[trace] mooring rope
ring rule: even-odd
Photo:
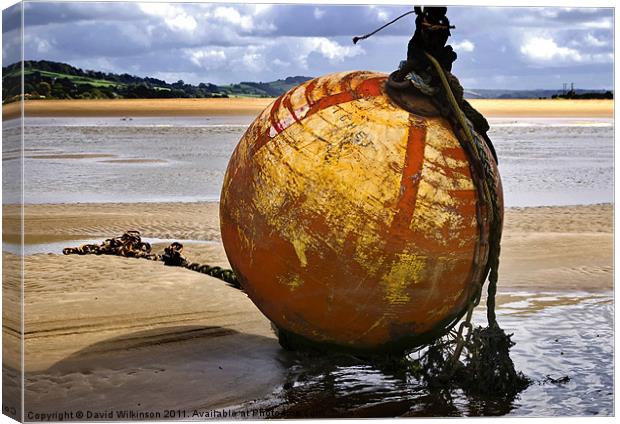
[[[489,250],[485,272],[482,273],[479,290],[481,289],[488,272],[489,280],[487,303],[487,320],[490,327],[497,327],[495,308],[495,296],[497,289],[500,245],[501,241],[501,220],[496,190],[494,189],[495,181],[492,166],[486,153],[482,147],[481,143],[477,142],[467,121],[453,93],[443,69],[437,60],[430,53],[424,52],[439,76],[451,109],[461,129],[455,133],[465,135],[465,140],[461,140],[461,144],[466,144],[466,150],[470,155],[474,166],[479,173],[481,187],[481,199],[482,205],[488,207],[491,218],[489,237]]]
[[[470,393],[476,393],[498,397],[509,397],[514,396],[530,384],[531,380],[516,370],[509,354],[510,348],[515,344],[511,340],[511,335],[506,334],[498,324],[495,311],[495,298],[497,290],[499,261],[502,227],[502,222],[492,163],[479,139],[474,136],[473,129],[466,119],[456,99],[443,69],[433,56],[425,52],[441,81],[451,112],[447,116],[459,141],[470,158],[472,175],[478,191],[477,215],[485,209],[490,218],[486,258],[481,274],[475,278],[475,293],[468,306],[465,319],[460,325],[453,343],[455,347],[451,353],[447,346],[451,344],[438,341],[428,347],[426,357],[420,360],[422,375],[430,385],[451,381]],[[474,308],[479,304],[483,285],[488,275],[489,280],[487,302],[487,328],[478,327],[474,329],[471,323]],[[481,231],[480,239],[483,244],[485,223],[480,220],[481,216],[477,216]],[[466,346],[467,353],[465,366],[460,361],[460,355]],[[445,108],[438,104],[439,109],[445,112]],[[440,99],[432,97],[434,103]]]
[[[358,41],[368,38],[390,25],[402,18],[408,15],[417,12],[414,10],[412,10],[401,15],[370,33],[360,36],[353,37],[352,41],[355,45]]]

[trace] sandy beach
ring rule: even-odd
[[[25,115],[32,117],[47,117],[126,116],[198,116],[221,115],[256,115],[275,99],[268,98],[232,98],[228,99],[127,99],[105,100],[30,100],[25,102]],[[474,99],[469,102],[487,117],[600,117],[613,117],[613,100],[567,100],[557,99],[553,100],[511,99]],[[3,104],[3,119],[15,118],[21,113],[19,103]]]
[[[77,408],[87,403],[101,409],[160,410],[166,406],[183,409],[228,407],[268,395],[283,383],[288,357],[280,348],[267,320],[244,294],[209,276],[144,260],[105,256],[67,256],[51,253],[25,256],[26,405],[42,412],[61,404],[66,409]],[[500,303],[514,300],[513,292],[607,292],[612,290],[613,261],[612,204],[585,206],[514,208],[507,210],[500,274]],[[197,240],[187,244],[184,253],[193,261],[223,266],[229,266],[219,236],[218,203],[76,204],[26,205],[25,210],[25,240],[28,245],[64,241],[67,246],[74,246],[79,239],[103,239],[133,228],[150,238]],[[9,315],[10,309],[4,308],[4,363],[15,370],[16,363],[18,321]],[[4,299],[15,299],[18,294],[16,280],[5,277],[19,265],[14,254],[3,252],[5,267]],[[4,242],[16,242],[16,237],[11,232],[18,220],[18,208],[5,206],[3,216]],[[162,251],[164,244],[155,244],[154,250]]]

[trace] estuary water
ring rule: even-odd
[[[239,406],[236,411],[263,410],[267,416],[282,418],[326,417],[330,418],[361,417],[399,417],[497,416],[501,415],[545,417],[556,416],[609,416],[613,414],[613,298],[605,294],[571,293],[523,293],[512,293],[498,309],[498,320],[503,328],[514,334],[512,338],[517,343],[510,352],[516,368],[533,380],[530,386],[514,398],[498,400],[467,394],[460,390],[444,391],[429,390],[408,372],[394,372],[346,357],[332,358],[301,358],[291,361],[286,384],[271,397]],[[474,316],[473,323],[486,326],[485,307],[478,307]]]
[[[24,153],[25,203],[205,201],[215,201],[219,199],[223,178],[230,155],[252,119],[248,116],[214,116],[210,117],[102,118],[27,118],[25,122]],[[490,136],[498,152],[507,206],[569,205],[611,202],[613,198],[613,119],[584,119],[502,118],[491,120]],[[2,150],[6,178],[18,161],[19,142],[6,142]]]

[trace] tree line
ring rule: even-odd
[[[206,83],[195,85],[187,84],[181,80],[171,84],[159,79],[149,77],[143,78],[127,74],[118,74],[87,70],[83,70],[64,63],[45,61],[24,61],[24,97],[28,99],[96,99],[131,98],[205,98],[228,97],[227,93],[222,91],[217,85]],[[3,87],[2,98],[4,102],[18,99],[21,95],[21,64],[17,63],[3,68]]]

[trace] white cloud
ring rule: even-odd
[[[49,39],[30,34],[27,31],[24,35],[24,43],[29,46],[31,50],[39,54],[44,54],[48,53],[52,49],[52,45],[53,41]],[[8,37],[9,41],[12,37]],[[21,43],[18,43],[20,46],[21,48]],[[17,37],[15,40],[19,40]],[[5,36],[5,40],[7,39]]]
[[[228,7],[220,6],[215,9],[214,13],[214,17],[222,21],[230,23],[239,27],[245,31],[251,31],[254,27],[254,23],[252,17],[248,15],[241,15],[238,10],[232,7]]]
[[[558,46],[555,41],[551,38],[543,36],[530,36],[532,37],[527,37],[520,49],[521,53],[531,60],[537,62],[548,62],[552,61],[573,62],[579,62],[583,60],[581,53],[577,50],[571,48]]]
[[[183,31],[192,32],[197,28],[198,24],[194,17],[186,13],[184,9],[181,7],[165,3],[139,3],[138,5],[141,10],[148,15],[160,17],[169,29],[176,32]]]
[[[252,46],[244,54],[242,58],[242,63],[245,69],[249,70],[251,72],[259,72],[266,68],[266,63],[264,55],[262,53],[263,47],[256,47]]]
[[[612,24],[612,19],[610,18],[602,18],[602,19],[590,21],[586,21],[578,24],[577,27],[589,29],[611,29],[613,25]]]
[[[389,17],[388,13],[387,12],[383,10],[379,10],[377,13],[377,16],[380,21],[387,21]]]
[[[376,16],[377,20],[383,22],[383,21],[387,21],[389,17],[389,14],[384,10],[375,5],[367,5],[366,7],[369,9],[374,11]]]
[[[470,41],[466,39],[463,41],[451,44],[455,51],[460,52],[458,51],[472,52],[475,48],[475,44]]]
[[[599,39],[594,36],[593,35],[588,33],[585,38],[585,42],[589,45],[596,47],[601,47],[606,45],[609,43],[605,40]]]
[[[314,18],[317,20],[319,20],[325,15],[326,11],[317,7],[315,7],[313,12]]]
[[[257,15],[263,14],[272,10],[273,5],[267,4],[255,4],[254,7],[254,11],[256,15]]]
[[[613,53],[599,53],[601,54],[596,54],[588,55],[588,57],[592,63],[613,63],[614,59],[614,57]]]
[[[541,15],[546,18],[557,18],[558,16],[559,11],[553,8],[542,8],[540,12]]]
[[[278,68],[287,67],[291,66],[291,63],[286,61],[284,61],[278,58],[277,58],[272,61],[273,66],[277,69]]]
[[[186,52],[189,57],[191,62],[204,69],[214,69],[226,63],[227,56],[224,51],[220,50],[212,49],[205,49],[191,50],[189,48]]]
[[[181,14],[165,19],[166,24],[168,25],[171,30],[176,31],[187,31],[191,32],[197,28],[197,23],[194,17],[184,14]]]
[[[534,62],[545,63],[555,62],[553,64],[580,63],[609,63],[613,62],[613,53],[593,53],[582,52],[573,48],[558,46],[556,42],[551,38],[546,36],[531,36],[525,40],[520,49],[521,53],[528,59]]]
[[[35,43],[36,41],[36,46],[37,52],[42,53],[47,53],[51,49],[51,45],[47,40],[43,39],[37,37]]]
[[[297,59],[301,65],[306,69],[308,65],[307,62],[308,56],[312,53],[317,53],[331,61],[340,62],[347,58],[353,57],[364,53],[364,50],[359,46],[343,46],[336,42],[323,37],[309,37],[299,40],[299,45]]]

